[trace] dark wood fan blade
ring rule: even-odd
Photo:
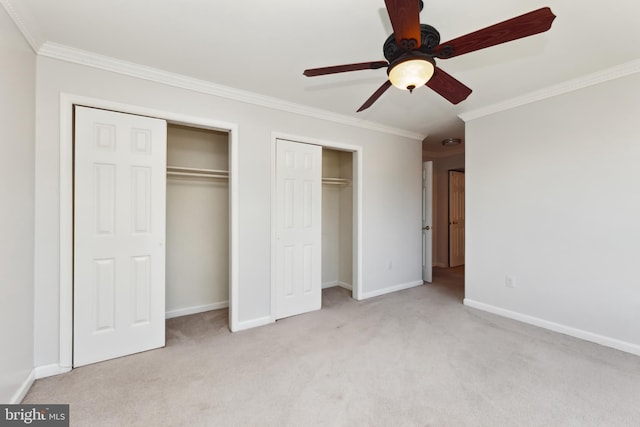
[[[457,38],[441,44],[434,49],[436,56],[443,58],[450,58],[496,45],[521,38],[544,32],[550,29],[552,23],[556,16],[552,12],[548,6],[505,21]]]
[[[356,112],[360,112],[368,108],[392,85],[390,81],[388,79],[384,84],[379,87],[365,102]]]
[[[471,94],[472,90],[462,83],[441,69],[436,67],[434,74],[430,80],[425,84],[430,88],[452,103],[457,104],[467,98]]]
[[[375,62],[370,62],[349,64],[336,66],[325,67],[305,70],[303,74],[309,77],[330,74],[362,70],[383,68],[388,66],[388,62],[384,61],[373,61]]]
[[[420,47],[421,43],[420,22],[419,18],[420,4],[420,0],[385,0],[387,11],[393,28],[396,41],[401,48],[407,50],[412,50]]]

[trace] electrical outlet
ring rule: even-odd
[[[509,288],[515,288],[516,286],[516,280],[514,276],[506,275],[505,278],[505,286]]]

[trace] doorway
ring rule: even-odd
[[[229,174],[229,243],[228,247],[229,259],[229,327],[233,332],[238,326],[237,306],[238,254],[237,250],[238,226],[237,160],[238,146],[237,125],[203,118],[107,101],[62,93],[60,100],[60,263],[60,369],[71,369],[73,361],[73,239],[73,230],[74,226],[73,215],[74,184],[73,149],[74,117],[73,110],[76,105],[105,110],[117,111],[128,114],[157,118],[171,123],[228,133]]]
[[[362,203],[361,176],[362,154],[361,147],[306,138],[276,135],[272,140],[272,235],[272,263],[271,292],[272,298],[271,311],[273,320],[318,309],[321,307],[321,298],[323,279],[325,286],[340,286],[351,289],[352,297],[359,300],[362,294],[361,273],[361,221]],[[286,184],[283,180],[286,172],[285,158],[294,159],[294,154],[279,154],[279,146],[291,151],[310,151],[318,154],[304,154],[309,159],[316,157],[321,161],[325,159],[329,162],[321,168],[326,173],[319,171],[304,183],[310,189],[314,188],[325,196],[325,204],[321,197],[317,206],[309,203],[308,217],[312,218],[314,214],[319,215],[334,202],[340,203],[338,210],[343,210],[343,217],[334,218],[334,223],[325,230],[323,224],[318,224],[322,242],[337,245],[343,253],[348,252],[348,256],[338,259],[336,264],[329,266],[326,262],[328,258],[324,257],[324,266],[322,254],[314,252],[311,245],[306,245],[306,251],[301,259],[311,265],[317,263],[315,268],[305,270],[307,274],[296,282],[287,282],[287,276],[281,273],[285,270],[291,271],[290,277],[294,277],[294,270],[285,266],[291,267],[294,254],[293,246],[289,245],[288,259],[281,239],[284,235],[282,225],[286,222],[288,207],[300,202],[285,202],[288,185],[290,194],[295,194],[296,183]],[[344,225],[348,222],[351,227],[346,233],[339,233],[340,223]],[[299,308],[293,299],[297,291],[301,294]],[[321,236],[331,228],[336,234]],[[309,191],[309,202],[314,192]],[[306,293],[310,298],[301,298]],[[296,286],[304,290],[295,291]],[[344,213],[349,217],[347,222]]]
[[[197,128],[169,123],[167,129],[166,242],[166,319],[226,308],[229,300],[229,232],[228,132]]]
[[[322,262],[322,289],[334,287],[341,287],[352,293],[353,289],[352,273],[353,267],[353,194],[352,182],[353,172],[353,153],[322,147]]]

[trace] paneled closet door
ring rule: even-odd
[[[74,221],[74,338],[73,363],[75,367],[164,346],[165,342],[165,246],[166,152],[166,122],[162,120],[83,107],[75,107]]]
[[[322,165],[322,148],[319,146],[282,140],[277,140],[276,151],[276,196],[277,200],[276,223],[276,281],[275,285],[276,299],[276,319],[321,309],[321,187]]]

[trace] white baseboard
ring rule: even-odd
[[[165,318],[168,319],[188,315],[195,314],[218,309],[228,308],[229,304],[228,301],[224,301],[215,303],[198,306],[190,307],[168,311],[165,314]]]
[[[337,283],[337,287],[338,286],[351,291],[353,290],[352,284],[346,283],[347,282],[338,281]]]
[[[383,295],[390,293],[407,289],[423,285],[424,282],[421,280],[419,281],[411,282],[397,285],[377,290],[369,292],[364,292],[361,299],[366,299]]]
[[[58,364],[51,364],[49,365],[39,366],[35,368],[35,378],[40,379],[61,374],[69,372],[73,369],[69,367],[63,367]]]
[[[9,404],[20,404],[30,389],[34,382],[36,378],[35,369],[33,369],[29,374],[25,380],[14,394],[10,400]]]
[[[348,283],[341,281],[330,281],[332,282],[328,282],[322,283],[322,289],[325,289],[333,287],[341,287],[348,290],[352,290],[352,285]]]
[[[339,282],[337,281],[330,281],[332,282],[328,282],[322,283],[322,289],[325,289],[333,287],[339,286]]]
[[[640,356],[640,345],[627,342],[564,325],[509,310],[465,298],[463,302],[467,306],[498,315],[560,333],[616,349],[622,351]]]
[[[264,317],[251,320],[238,322],[237,327],[231,332],[235,332],[269,324],[276,322],[271,316],[266,316]]]

